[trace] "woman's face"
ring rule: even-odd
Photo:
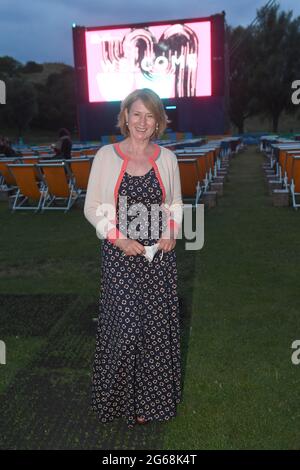
[[[130,133],[130,137],[138,141],[149,141],[155,130],[156,126],[156,122],[153,113],[147,108],[145,106],[142,100],[138,99],[131,106],[129,114],[126,109],[126,116]]]

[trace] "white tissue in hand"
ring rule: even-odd
[[[158,250],[159,244],[157,243],[151,246],[144,246],[145,250],[144,256],[148,259],[149,262],[153,262],[152,261],[155,255]]]

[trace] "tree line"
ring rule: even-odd
[[[263,116],[271,119],[273,131],[277,133],[280,119],[283,112],[290,114],[298,113],[298,109],[292,102],[291,97],[293,91],[291,87],[294,80],[300,79],[300,17],[294,18],[292,11],[281,11],[278,2],[270,8],[262,8],[257,11],[257,21],[254,26],[246,28],[241,27],[233,28],[229,27],[227,31],[230,69],[229,80],[230,93],[229,106],[231,120],[238,129],[239,133],[243,133],[246,119],[252,116]]]
[[[6,85],[6,94],[7,98],[5,106],[0,107],[0,127],[15,129],[20,137],[23,131],[29,128],[47,130],[56,130],[61,127],[67,127],[72,131],[76,125],[75,73],[73,67],[63,64],[50,64],[55,71],[42,77],[47,64],[38,64],[33,61],[29,61],[24,65],[10,56],[0,57],[0,79],[4,81]]]
[[[229,71],[229,114],[231,121],[237,128],[239,133],[243,133],[246,120],[253,116],[261,116],[271,118],[274,133],[278,131],[279,121],[283,113],[293,114],[299,112],[291,99],[292,91],[291,87],[294,80],[300,80],[300,17],[294,18],[292,12],[281,11],[279,4],[275,3],[271,8],[263,7],[257,11],[256,23],[246,28],[241,26],[233,28],[227,25],[226,31]],[[60,127],[67,127],[72,130],[76,127],[75,73],[73,67],[65,65],[53,73],[48,74],[43,82],[33,78],[43,74],[45,65],[30,61],[24,65],[13,58],[0,56],[0,77],[6,84],[7,104],[0,107],[0,125],[17,129],[19,137],[28,126],[35,129],[56,130]]]

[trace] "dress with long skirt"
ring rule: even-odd
[[[176,408],[181,399],[181,364],[180,341],[179,304],[177,289],[177,271],[175,250],[165,253],[158,251],[151,262],[143,255],[125,256],[119,248],[107,240],[103,240],[101,250],[101,285],[100,300],[92,378],[91,406],[103,424],[123,416],[130,427],[136,422],[136,416],[143,416],[146,422],[155,420],[164,421],[176,416]],[[125,172],[119,188],[117,208],[117,228],[124,222],[127,229],[136,216],[128,211],[128,207],[137,207],[143,203],[144,210],[140,211],[140,222],[135,228],[140,231],[137,240],[146,247],[156,243],[163,229],[163,218],[161,213],[157,219],[149,216],[151,207],[162,204],[162,191],[153,168],[142,176],[132,176]],[[127,208],[121,207],[120,196],[127,197]]]

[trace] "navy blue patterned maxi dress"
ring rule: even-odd
[[[92,383],[92,409],[96,411],[101,422],[108,422],[118,417],[125,417],[129,426],[134,424],[137,416],[144,416],[146,421],[158,420],[163,421],[176,416],[176,406],[181,400],[181,369],[180,346],[179,309],[177,289],[177,271],[175,250],[163,254],[163,259],[159,250],[151,263],[142,255],[132,256],[124,256],[121,250],[105,239],[102,243],[102,265],[101,270],[102,282]],[[147,246],[155,244],[159,237],[151,238],[150,216],[150,205],[162,203],[162,191],[153,168],[144,176],[132,176],[125,172],[119,188],[119,196],[127,196],[127,207],[141,203],[148,208],[148,214],[143,213],[142,221],[137,227],[140,231],[138,241]],[[122,222],[126,216],[118,198],[117,209],[118,228],[122,231]],[[158,222],[160,234],[164,226],[161,214]],[[136,216],[127,216],[127,226]]]

